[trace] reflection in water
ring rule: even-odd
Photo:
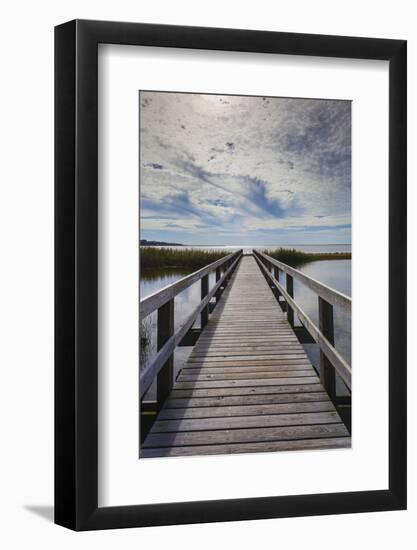
[[[326,260],[309,263],[299,267],[299,270],[327,285],[351,297],[351,260]],[[140,286],[140,298],[144,298],[150,294],[172,283],[186,275],[191,271],[177,270],[163,270],[141,273]],[[174,303],[174,309],[175,329],[178,329],[197,306],[201,300],[201,289],[200,280],[176,296]],[[351,317],[334,307],[335,347],[350,365],[351,359]],[[156,330],[157,314],[154,312],[141,322],[140,368],[144,367],[156,352]],[[294,279],[294,296],[297,302],[307,315],[318,325],[318,299],[315,293]],[[192,347],[179,347],[174,354],[174,376],[191,353]],[[304,347],[310,359],[318,371],[319,365],[319,350],[317,344],[305,344]],[[345,394],[344,384],[338,379],[337,388],[337,394]],[[215,272],[209,276],[209,289],[215,285]],[[281,273],[280,281],[285,287],[285,275]],[[150,395],[151,399],[155,388],[151,388]],[[194,326],[198,327],[200,322],[198,318]],[[147,336],[143,340],[142,335]]]

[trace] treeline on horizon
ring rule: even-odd
[[[188,269],[199,269],[229,254],[231,251],[223,250],[204,250],[188,248],[178,249],[168,248],[157,248],[150,246],[140,246],[140,264],[141,270],[147,271],[161,269],[173,269],[177,268]],[[333,252],[313,253],[305,252],[295,249],[278,248],[273,250],[264,249],[263,252],[277,260],[287,264],[293,267],[297,267],[314,261],[351,259],[351,253],[343,252]]]

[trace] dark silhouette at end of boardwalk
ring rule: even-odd
[[[141,302],[141,314],[158,308],[159,351],[156,358],[141,376],[141,395],[142,399],[155,376],[161,386],[155,406],[155,420],[146,434],[142,433],[140,457],[154,457],[338,448],[351,447],[350,433],[332,402],[335,391],[335,368],[350,388],[350,368],[333,347],[333,303],[350,310],[350,299],[302,274],[311,289],[314,285],[319,297],[320,327],[315,326],[293,299],[292,277],[299,276],[299,272],[260,253],[242,257],[240,251],[201,270],[197,279],[181,284],[175,283]],[[177,333],[173,334],[173,301],[175,294],[199,278],[202,282],[202,303]],[[172,352],[181,341],[185,341],[198,315],[202,317],[202,328],[189,358],[173,381]],[[321,350],[321,381],[294,332],[294,311]],[[216,286],[208,292],[208,272],[216,269]],[[278,268],[287,272],[287,287],[281,286],[278,280]],[[209,319],[210,301],[213,297],[218,303]],[[286,302],[286,313],[278,305],[280,299]],[[158,301],[156,297],[165,290],[165,296]],[[226,267],[222,276],[219,269]],[[274,269],[275,277],[269,272]]]

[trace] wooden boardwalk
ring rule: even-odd
[[[244,256],[188,359],[174,383],[173,388],[142,446],[140,457],[151,457],[220,454],[307,449],[320,449],[350,447],[349,433],[324,389],[315,371],[274,296],[253,256]]]

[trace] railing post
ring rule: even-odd
[[[271,274],[272,276],[274,273],[274,267],[272,263],[273,262],[268,261],[267,266],[268,270]],[[271,280],[271,284],[270,285],[276,295],[276,290],[277,290],[275,286]]]
[[[286,289],[288,293],[292,298],[294,297],[293,282],[293,277],[288,274],[286,274]],[[287,319],[291,326],[294,327],[294,312],[290,305],[287,302],[286,306],[287,314]]]
[[[216,283],[220,280],[221,276],[221,271],[219,267],[217,267],[215,273],[215,279]],[[215,294],[216,303],[218,302],[221,294],[221,292],[220,287]]]
[[[229,261],[227,261],[226,263],[225,261],[224,267],[224,271],[225,273],[228,269],[229,265]],[[226,287],[228,283],[229,279],[229,276],[226,276],[224,280],[224,286]]]
[[[165,343],[174,333],[174,300],[173,298],[157,310],[157,350],[159,351]],[[159,411],[168,396],[173,386],[173,373],[174,357],[173,353],[160,370],[157,376],[157,406]]]
[[[201,282],[201,299],[203,300],[208,293],[209,282],[208,279],[208,275],[206,275],[202,277]],[[207,306],[202,310],[201,315],[201,329],[203,329],[207,323],[208,321],[208,303]]]
[[[334,346],[334,329],[333,306],[320,297],[318,297],[319,315],[319,328],[320,330],[332,346]],[[336,393],[335,370],[325,355],[320,350],[320,381],[332,400],[334,400]]]
[[[275,266],[274,267],[274,277],[279,283],[279,268]],[[278,287],[276,287],[276,296],[278,300],[281,295],[281,292],[280,294]]]
[[[234,260],[234,258],[231,258],[226,264],[226,270],[228,270],[231,266]],[[227,285],[230,282],[231,276],[232,275],[230,272],[226,279],[227,281]]]

